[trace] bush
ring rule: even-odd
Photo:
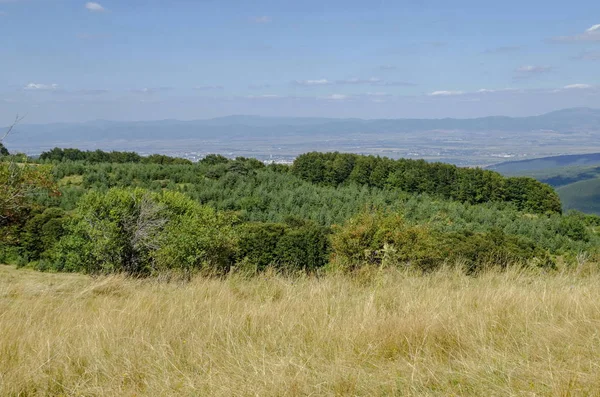
[[[241,225],[238,229],[238,253],[237,257],[238,263],[250,270],[260,271],[269,266],[286,270],[297,270],[301,269],[312,270],[324,266],[328,261],[330,251],[329,236],[329,228],[321,227],[311,222],[295,219],[289,219],[287,224],[275,223],[249,223]]]
[[[328,263],[331,249],[329,239],[330,229],[325,227],[321,227],[311,222],[305,222],[298,225],[297,220],[288,220],[288,226],[285,233],[278,242],[275,253],[279,265],[285,269],[294,270],[305,269],[303,270],[311,271],[324,266]]]
[[[332,245],[335,264],[344,268],[352,269],[366,264],[399,266],[408,265],[424,270],[431,270],[445,263],[464,263],[469,271],[476,271],[481,268],[490,265],[505,267],[514,264],[525,264],[535,260],[539,266],[553,266],[550,255],[532,241],[519,236],[507,235],[498,229],[485,233],[475,233],[466,231],[446,233],[430,229],[424,225],[409,225],[399,214],[387,214],[377,211],[366,211],[351,219],[342,227],[337,227],[332,238]]]
[[[22,245],[24,249],[28,254],[30,259],[37,260],[52,249],[56,243],[61,238],[64,233],[65,212],[59,208],[47,208],[41,213],[34,216],[27,221],[24,227],[22,237]]]
[[[345,268],[356,268],[364,264],[385,265],[415,264],[419,267],[431,267],[435,264],[441,262],[443,258],[438,255],[432,233],[426,226],[411,226],[406,223],[401,215],[395,214],[386,215],[379,211],[366,211],[349,220],[343,227],[336,227],[332,239],[332,246],[335,263]]]
[[[228,265],[233,251],[230,232],[232,220],[214,211],[197,203],[180,193],[174,192],[153,193],[142,189],[125,189],[113,188],[104,193],[93,191],[84,196],[79,202],[72,220],[66,226],[66,234],[57,245],[54,257],[58,270],[73,271],[82,270],[89,273],[102,273],[123,272],[136,275],[149,274],[159,269],[181,268],[185,269],[213,267],[220,269]]]
[[[235,255],[235,237],[233,231],[233,225],[236,219],[233,215],[218,212],[209,207],[203,206],[180,193],[164,192],[160,198],[162,203],[171,211],[171,219],[165,227],[159,246],[153,255],[156,270],[178,269],[188,271],[197,269],[220,274],[227,272],[233,263]]]
[[[278,259],[276,252],[278,244],[282,237],[286,234],[287,228],[285,224],[269,223],[249,223],[241,225],[238,229],[238,235],[239,237],[237,251],[237,260],[245,265],[253,268],[257,271],[262,270],[268,266],[276,264]]]
[[[504,268],[511,265],[525,265],[531,262],[542,267],[554,267],[554,263],[547,251],[540,248],[531,240],[518,236],[504,234],[501,230],[497,229],[488,233],[456,232],[439,235],[442,242],[440,247],[443,255],[447,260],[465,263],[467,271],[474,272],[489,266],[498,266]]]
[[[591,234],[586,225],[587,220],[585,214],[573,211],[564,216],[561,219],[558,228],[558,232],[562,235],[567,237],[573,240],[578,241],[588,242],[591,238]]]

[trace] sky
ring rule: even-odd
[[[9,124],[16,114],[25,115],[28,123],[70,122],[102,119],[117,120],[202,119],[237,114],[272,116],[398,118],[478,117],[492,115],[526,116],[569,107],[600,107],[600,0],[560,1],[400,0],[300,0],[100,0],[93,2],[70,0],[0,0],[0,125]]]

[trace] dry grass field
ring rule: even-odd
[[[425,276],[391,270],[372,270],[353,276],[331,274],[324,277],[287,278],[270,274],[250,279],[233,276],[226,279],[194,278],[190,283],[130,280],[118,277],[93,279],[82,275],[44,274],[0,265],[0,396],[405,396],[410,395],[465,396],[557,396],[600,395],[600,273],[594,270],[537,274],[531,271],[490,272],[474,278],[451,271],[441,271]]]

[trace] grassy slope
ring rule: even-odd
[[[565,209],[575,209],[589,213],[600,214],[600,178],[599,178],[576,182],[559,188],[558,187],[557,191],[561,198],[561,200]]]
[[[329,275],[322,278],[290,279],[267,275],[249,280],[233,277],[223,280],[197,278],[186,284],[36,273],[0,265],[0,395],[170,396],[175,395],[255,396],[338,395],[596,395],[600,389],[600,373],[596,364],[600,353],[600,274],[592,269],[585,274],[490,273],[477,278],[444,271],[421,277],[397,271],[364,273],[356,276]]]
[[[507,176],[530,176],[542,182],[552,185],[556,190],[560,197],[562,203],[565,210],[573,209],[592,214],[600,214],[600,166],[596,165],[580,166],[582,165],[572,166],[555,167],[559,163],[545,159],[531,160],[535,166],[541,168],[530,169],[518,162],[514,163],[506,163],[503,170],[497,170]],[[512,168],[510,167],[524,167],[522,168]],[[542,168],[545,166],[549,168]]]

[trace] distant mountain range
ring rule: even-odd
[[[264,136],[274,134],[288,134],[353,133],[417,132],[437,130],[486,131],[505,132],[522,132],[536,130],[550,130],[565,133],[584,130],[600,130],[600,110],[588,108],[572,108],[531,117],[514,117],[496,116],[468,119],[376,119],[372,120],[356,119],[300,118],[247,116],[232,116],[203,120],[184,121],[176,120],[144,121],[125,122],[100,120],[81,123],[58,123],[34,125],[22,124],[17,127],[18,134],[14,135],[11,140],[15,143],[35,142],[39,143],[120,140],[163,140],[209,138],[242,135]]]
[[[498,116],[468,119],[348,119],[236,116],[191,121],[171,120],[126,122],[100,120],[81,123],[21,124],[15,128],[15,132],[5,143],[9,149],[34,154],[53,147],[75,147],[83,149],[130,150],[145,153],[155,152],[183,156],[193,159],[208,153],[219,153],[231,156],[242,156],[289,161],[299,154],[309,151],[334,151],[381,155],[395,158],[404,157],[450,162],[461,165],[487,165],[496,163],[503,158],[533,158],[559,154],[600,152],[600,109],[572,108],[531,117],[512,117]]]

